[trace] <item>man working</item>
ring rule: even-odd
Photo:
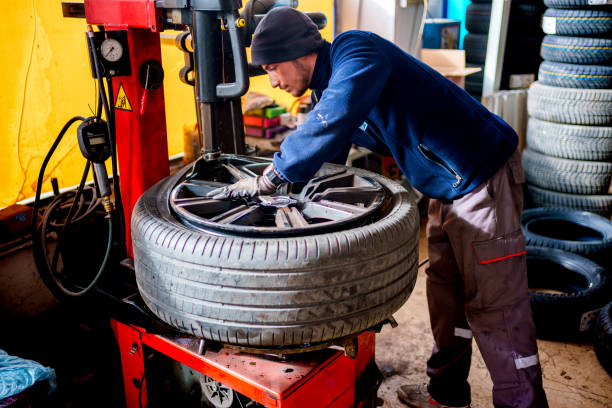
[[[435,346],[426,367],[430,381],[427,387],[406,384],[398,390],[399,398],[412,407],[464,407],[470,405],[470,387],[467,381],[471,358],[471,343],[474,336],[492,377],[494,404],[500,407],[546,407],[547,403],[543,388],[527,288],[524,239],[520,227],[524,176],[517,147],[517,136],[510,126],[489,111],[449,80],[389,42],[372,33],[357,31],[342,33],[331,45],[322,39],[315,25],[303,14],[291,8],[282,7],[271,10],[256,28],[251,47],[252,61],[268,72],[271,84],[298,97],[311,88],[314,107],[303,125],[285,139],[273,162],[260,177],[244,179],[233,185],[213,191],[210,195],[220,199],[271,194],[282,182],[305,182],[326,162],[344,163],[352,143],[384,155],[392,155],[412,185],[431,198],[427,231],[430,264],[427,270],[427,295]]]

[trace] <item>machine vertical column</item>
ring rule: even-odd
[[[217,101],[216,86],[221,81],[220,34],[219,20],[214,12],[194,10],[192,16],[193,21],[192,36],[194,45],[195,80],[196,108],[199,134],[204,152],[211,152],[217,150],[219,146],[216,139],[216,133],[215,102]]]
[[[161,49],[159,33],[153,32],[148,29],[128,29],[128,38],[132,75],[128,77],[117,77],[113,79],[113,103],[115,107],[115,119],[121,188],[126,224],[126,240],[128,256],[132,256],[132,248],[130,226],[131,214],[135,204],[144,191],[160,180],[169,175],[168,152],[163,86],[149,92],[146,99],[146,105],[142,111],[139,106],[144,90],[138,76],[141,65],[146,61],[155,60],[161,63]]]

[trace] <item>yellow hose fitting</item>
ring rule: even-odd
[[[102,201],[103,207],[106,213],[108,214],[112,213],[113,209],[113,205],[110,199],[110,196],[106,196],[102,198]]]
[[[236,27],[241,28],[245,27],[246,23],[246,21],[242,18],[238,18],[236,21]]]

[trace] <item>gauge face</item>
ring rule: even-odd
[[[113,62],[117,61],[122,57],[123,53],[123,47],[120,42],[115,39],[109,38],[103,41],[101,45],[101,51],[102,57],[108,61]]]

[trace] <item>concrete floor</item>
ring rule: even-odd
[[[416,286],[408,301],[394,316],[400,325],[394,329],[387,325],[376,339],[376,361],[385,378],[377,395],[384,400],[384,407],[406,407],[397,398],[396,391],[399,386],[410,383],[424,383],[428,381],[425,372],[426,361],[430,354],[433,342],[430,326],[425,290],[425,266],[419,270]],[[597,408],[612,407],[612,379],[603,369],[597,360],[591,344],[564,343],[538,340],[539,354],[543,370],[544,386],[550,406],[557,408]],[[472,389],[472,408],[493,407],[491,393],[492,383],[484,362],[474,341],[474,351],[469,379]],[[422,224],[420,242],[420,260],[427,257],[424,229]]]

